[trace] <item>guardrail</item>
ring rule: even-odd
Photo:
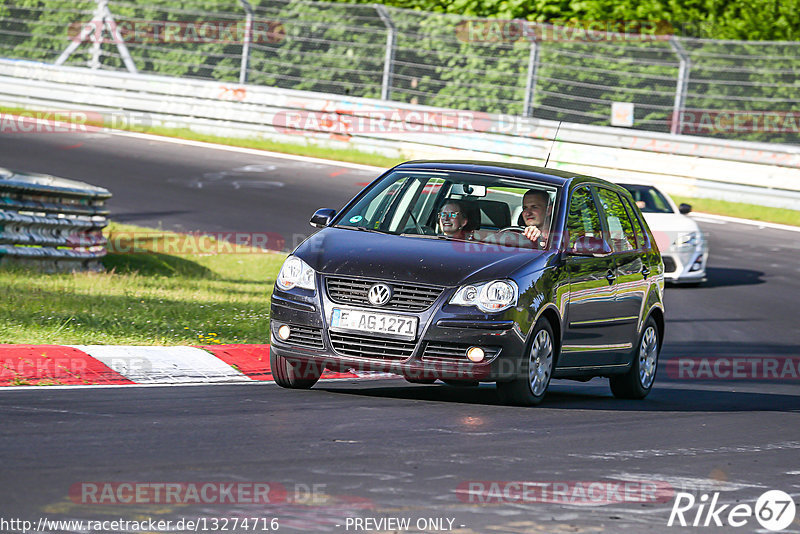
[[[39,174],[20,173],[0,168],[0,265],[18,265],[31,266],[47,272],[87,270],[98,271],[103,270],[99,260],[106,254],[105,239],[101,231],[107,224],[108,211],[103,204],[112,195],[105,189],[76,181]]]
[[[265,87],[66,67],[28,62],[0,60],[0,104],[43,110],[76,109],[101,113],[114,124],[135,122],[140,126],[186,127],[196,131],[226,137],[247,137],[342,148],[346,147],[406,159],[441,158],[502,160],[543,165],[549,151],[551,167],[602,177],[613,181],[630,180],[656,183],[673,193],[797,209],[800,204],[800,146],[734,141],[566,123],[514,116],[444,109],[377,100]]]

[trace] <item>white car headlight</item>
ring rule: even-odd
[[[699,232],[690,232],[684,233],[678,235],[674,242],[674,246],[679,247],[689,247],[687,246],[695,247],[699,244],[700,240]]]
[[[315,271],[303,261],[299,258],[295,256],[289,256],[285,261],[277,277],[276,284],[281,290],[289,290],[295,287],[312,290],[315,290]]]
[[[509,280],[497,280],[478,284],[470,284],[460,287],[450,300],[450,304],[464,306],[472,306],[476,307],[480,310],[489,313],[503,311],[516,305],[518,296],[518,289],[515,283]]]

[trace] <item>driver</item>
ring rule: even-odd
[[[549,196],[545,191],[541,190],[531,189],[524,194],[523,198],[522,211],[519,222],[524,228],[523,235],[532,242],[540,247],[544,247],[550,231],[549,224],[552,208],[550,205]]]

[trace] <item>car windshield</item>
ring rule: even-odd
[[[548,248],[549,230],[552,224],[555,202],[560,189],[548,184],[479,173],[445,171],[395,170],[370,189],[363,197],[340,216],[336,226],[395,234],[418,238],[433,238],[501,243],[512,248]],[[522,235],[523,228],[532,225],[538,227],[542,236],[531,239]]]
[[[662,193],[652,186],[644,185],[620,184],[632,194],[634,200],[643,213],[674,213],[673,209]]]

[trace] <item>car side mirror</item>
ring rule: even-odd
[[[316,211],[311,218],[310,221],[311,226],[315,227],[320,228],[326,227],[333,219],[337,211],[327,208],[321,208]]]
[[[685,215],[691,212],[692,210],[692,206],[688,204],[684,203],[679,204],[679,211],[680,213]]]
[[[608,242],[603,237],[595,237],[581,236],[575,240],[575,241],[567,251],[568,255],[594,257],[603,257],[611,254],[612,250]]]

